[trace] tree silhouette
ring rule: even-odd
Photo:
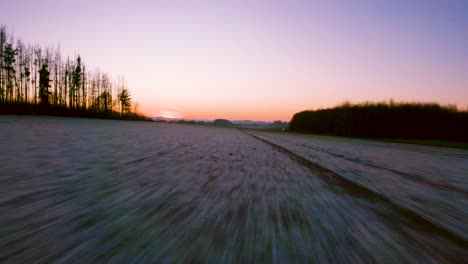
[[[123,112],[127,112],[130,110],[131,102],[131,98],[129,93],[127,89],[124,88],[118,95],[118,98],[120,102],[121,106],[121,114],[123,114]]]
[[[422,139],[443,140],[468,142],[468,111],[464,112],[460,111],[455,107],[450,105],[446,106],[442,106],[434,103],[397,103],[391,101],[389,102],[353,104],[348,102],[332,108],[313,110],[308,110],[297,113],[293,116],[289,126],[290,130],[296,132],[358,137],[379,138]]]
[[[49,77],[50,73],[48,69],[48,65],[47,64],[43,64],[41,69],[39,72],[39,95],[41,102],[41,104],[48,105],[49,103],[49,97],[51,93],[49,90],[50,86],[50,81]]]
[[[104,91],[96,98],[94,104],[93,102],[93,107],[96,109],[107,112],[112,110],[113,103],[112,105],[112,94],[108,91]]]
[[[1,26],[0,29],[0,102],[4,102],[5,100],[5,95],[4,76],[4,72],[3,74],[4,68],[4,47],[6,43],[7,35],[5,26]]]
[[[74,61],[68,57],[62,58],[60,46],[56,49],[28,45],[19,40],[15,41],[12,36],[8,34],[6,26],[0,25],[0,113],[16,113],[11,109],[19,109],[18,113],[45,113],[51,115],[80,116],[110,118],[140,119],[143,117],[136,115],[130,115],[132,102],[130,93],[122,77],[113,80],[109,74],[100,72],[99,70],[89,71],[80,55]],[[120,105],[120,113],[113,110],[114,105]]]
[[[81,82],[81,57],[79,56],[78,55],[75,68],[73,72],[72,73],[72,83],[71,81],[72,86],[70,89],[71,96],[70,97],[70,103],[72,108],[77,106],[78,104],[78,94],[81,87],[80,88]]]
[[[25,81],[25,102],[28,102],[28,84],[30,80],[30,76],[31,74],[30,70],[28,66],[25,66],[24,71],[24,75],[26,80]]]
[[[15,55],[16,57],[17,51],[18,50],[14,49],[13,50],[12,44],[7,43],[4,49],[3,54],[3,58],[4,66],[3,66],[6,72],[6,101],[11,102],[13,97],[13,88],[14,84],[15,72],[14,64],[16,60]]]

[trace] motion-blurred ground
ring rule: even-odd
[[[223,263],[284,262],[391,263],[464,262],[468,253],[468,151],[327,137],[296,135],[188,125],[61,118],[0,116],[0,261],[23,263],[42,262],[79,262],[83,263],[108,261],[129,262],[200,262]]]

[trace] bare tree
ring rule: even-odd
[[[111,75],[97,71],[90,71],[79,56],[73,61],[68,58],[64,61],[60,49],[60,45],[56,48],[48,48],[44,49],[39,46],[26,45],[19,39],[15,41],[12,35],[8,35],[6,26],[0,26],[0,104],[34,104],[49,105],[62,112],[64,108],[82,110],[88,110],[104,112],[110,117],[118,115],[120,110],[120,116],[138,108],[132,108],[132,100],[124,79],[119,77],[115,82]],[[115,105],[121,106],[114,112]]]

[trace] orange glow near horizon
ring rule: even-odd
[[[245,120],[268,121],[274,121],[278,120],[285,121],[290,121],[293,114],[298,111],[293,110],[284,111],[284,109],[280,110],[258,109],[259,108],[244,109],[240,110],[236,108],[227,109],[227,108],[218,109],[215,113],[208,110],[191,108],[193,109],[184,110],[180,108],[176,110],[170,107],[166,107],[164,108],[155,108],[144,111],[142,109],[142,113],[150,117],[162,117],[170,119],[179,119],[202,120],[211,120],[219,118],[233,120]]]

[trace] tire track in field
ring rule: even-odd
[[[334,153],[326,150],[320,150],[312,147],[304,146],[304,147],[312,149],[318,151],[323,151],[334,157],[341,158],[347,160],[351,162],[360,164],[365,166],[374,168],[388,171],[396,174],[411,181],[421,184],[430,186],[434,188],[446,191],[457,193],[468,199],[468,192],[462,189],[452,185],[444,184],[429,180],[424,178],[420,176],[411,174],[397,170],[373,164],[354,158],[350,158],[343,155]]]
[[[443,228],[427,219],[415,212],[399,204],[395,203],[385,196],[347,178],[329,169],[311,161],[282,146],[276,144],[255,135],[249,133],[244,130],[239,130],[244,133],[271,146],[274,150],[287,155],[293,160],[299,164],[307,168],[331,189],[337,192],[344,192],[349,195],[360,198],[364,198],[370,201],[382,204],[391,212],[386,212],[382,210],[375,210],[375,214],[382,216],[385,221],[387,215],[397,214],[402,221],[411,228],[416,230],[420,230],[434,239],[438,237],[442,237],[456,244],[462,248],[468,249],[468,241],[457,234]]]
[[[334,157],[346,160],[354,163],[373,168],[377,169],[384,170],[394,173],[410,181],[421,184],[430,186],[436,189],[457,193],[463,197],[468,198],[468,192],[462,189],[450,184],[445,184],[433,181],[418,175],[414,174],[407,173],[402,171],[393,169],[363,161],[362,159],[348,157],[344,155],[335,153],[325,149],[306,145],[304,144],[295,144],[305,148],[310,149],[315,151],[324,152]],[[428,151],[424,152],[420,151],[418,152],[425,153],[433,154]],[[276,138],[274,139],[285,142],[280,139]],[[460,157],[458,156],[452,156],[455,157]],[[403,148],[399,148],[403,150]]]

